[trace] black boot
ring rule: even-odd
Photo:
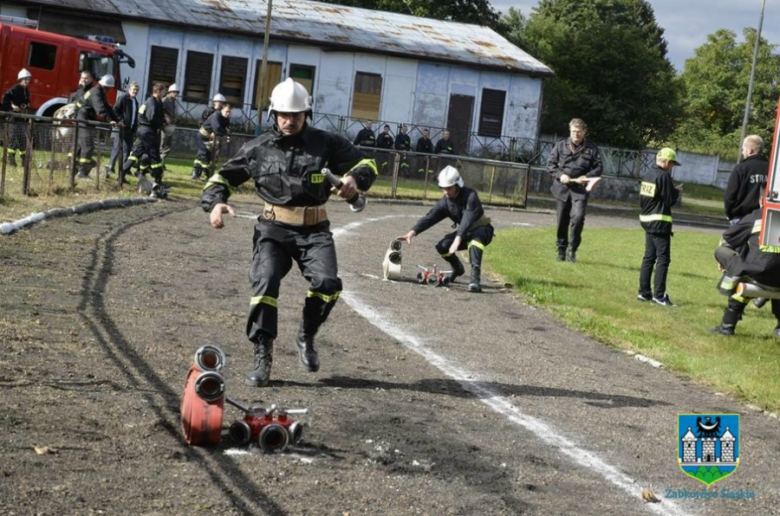
[[[303,366],[310,372],[317,372],[320,366],[318,354],[314,347],[314,334],[305,331],[302,324],[296,337],[296,344],[299,350],[300,360]]]
[[[557,261],[562,262],[566,260],[566,248],[558,248]]]
[[[729,307],[724,310],[724,314],[720,325],[712,328],[709,331],[710,333],[731,336],[735,335],[735,328],[737,323],[741,318],[742,312]]]
[[[273,360],[273,339],[261,337],[259,341],[254,343],[254,355],[253,370],[248,373],[245,381],[249,385],[257,387],[265,386],[268,382],[270,378],[270,374]]]
[[[759,309],[766,305],[769,300],[768,298],[760,297],[758,298],[753,298],[751,301],[754,306]]]
[[[452,271],[449,277],[451,284],[457,278],[465,274],[465,269],[462,263],[458,257],[454,255],[445,259],[452,267]]]
[[[566,257],[566,259],[570,262],[576,262],[576,250],[572,249],[570,249]]]
[[[469,292],[477,293],[482,292],[480,277],[481,276],[480,267],[472,266],[471,273],[471,277],[468,288]]]

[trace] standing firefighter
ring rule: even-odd
[[[253,295],[251,299],[246,335],[254,345],[254,367],[245,378],[249,385],[262,386],[268,382],[273,359],[273,342],[277,335],[278,314],[277,301],[281,282],[295,262],[311,285],[304,303],[302,321],[295,340],[303,366],[312,373],[319,370],[319,358],[314,346],[314,337],[336,303],[342,287],[338,274],[335,248],[325,207],[332,190],[322,171],[325,167],[344,174],[339,195],[349,200],[358,190],[368,190],[377,176],[376,165],[344,138],[309,126],[305,121],[311,110],[311,98],[304,87],[289,78],[273,88],[269,110],[275,124],[272,130],[243,145],[236,155],[209,179],[202,197],[202,206],[210,215],[211,226],[223,228],[223,214],[235,215],[227,201],[234,188],[249,180],[254,180],[256,193],[265,201],[264,211],[255,228],[253,258],[250,273]]]
[[[84,94],[82,101],[83,105],[78,109],[77,120],[84,121],[109,120],[112,126],[117,126],[119,119],[106,99],[106,90],[116,87],[113,75],[104,75],[97,84]],[[89,173],[93,165],[92,156],[94,152],[96,134],[94,128],[85,124],[79,128],[79,133],[77,150],[78,178],[89,179]]]
[[[218,138],[229,134],[231,104],[225,104],[222,109],[213,113],[207,120],[202,123],[196,138],[198,153],[192,169],[191,179],[200,179],[201,173],[205,173],[206,180],[213,173],[212,166],[213,157],[218,151],[220,142]]]
[[[20,114],[26,113],[30,99],[29,91],[28,87],[32,78],[31,72],[23,68],[17,75],[17,83],[4,93],[2,100],[2,108],[0,110]],[[8,125],[9,136],[8,143],[8,152],[10,156],[10,163],[15,166],[17,163],[15,158],[18,156],[20,165],[24,166],[26,153],[26,148],[25,125],[23,120],[17,120],[9,119],[14,122]],[[3,139],[5,135],[1,135],[0,139]]]
[[[587,126],[583,120],[575,118],[569,123],[570,137],[555,144],[548,158],[547,169],[553,180],[551,190],[556,200],[557,214],[557,260],[575,262],[577,250],[581,242],[581,235],[584,227],[585,213],[589,197],[589,191],[585,185],[579,181],[582,177],[591,178],[601,177],[602,171],[602,162],[599,149],[593,142],[586,140]]]
[[[641,212],[639,217],[641,225],[645,232],[645,251],[640,271],[638,301],[651,301],[663,306],[674,306],[667,292],[666,280],[671,259],[672,215],[671,208],[677,201],[682,185],[674,186],[671,176],[672,167],[680,165],[675,151],[670,148],[663,148],[656,154],[656,164],[643,176],[640,188],[640,202]],[[651,289],[651,278],[655,267],[655,278]]]
[[[177,110],[177,98],[180,92],[178,86],[174,83],[169,86],[167,93],[162,102],[164,117],[164,125],[162,129],[161,138],[160,156],[164,169],[166,159],[171,150],[173,137],[175,133],[178,115]]]
[[[410,231],[396,239],[411,244],[412,238],[447,218],[457,224],[457,231],[448,234],[436,244],[436,249],[453,268],[450,280],[454,280],[465,273],[464,266],[456,255],[456,251],[468,249],[471,268],[471,277],[468,288],[469,292],[481,293],[481,265],[483,252],[493,239],[494,231],[490,218],[485,216],[483,208],[476,191],[464,186],[464,182],[456,168],[447,165],[438,175],[438,184],[445,194],[428,213],[416,223]]]
[[[154,182],[152,186],[151,197],[161,197],[164,193],[162,185],[163,167],[159,154],[160,144],[160,132],[164,122],[164,115],[162,103],[162,98],[165,94],[166,88],[164,84],[156,83],[153,87],[153,94],[139,107],[138,120],[139,125],[135,142],[128,158],[122,165],[126,174],[132,166],[137,166],[144,155],[148,155],[150,162],[151,172]],[[146,173],[145,165],[141,165],[141,175]]]

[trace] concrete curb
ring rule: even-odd
[[[140,205],[157,202],[155,199],[134,197],[135,198],[124,198],[108,199],[81,204],[68,208],[56,208],[43,212],[37,212],[14,222],[0,224],[0,234],[5,235],[9,235],[19,230],[48,219],[58,218],[104,210],[118,208]]]

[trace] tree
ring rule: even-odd
[[[734,32],[722,29],[707,37],[707,42],[695,50],[694,57],[687,60],[681,78],[687,92],[684,110],[685,116],[674,137],[675,143],[680,147],[691,151],[723,154],[735,159],[740,145],[739,139],[743,119],[753,53],[757,34],[755,29],[750,28],[743,30],[744,42],[738,43]],[[760,42],[751,107],[748,123],[748,134],[759,134],[766,142],[770,142],[773,132],[777,102],[780,91],[780,57],[773,54],[774,46],[762,38]]]
[[[436,0],[321,0],[325,2],[362,8],[400,13],[442,20],[448,20],[485,26],[496,29],[499,25],[500,17],[488,0],[450,0],[446,1]]]
[[[513,42],[552,68],[556,75],[546,86],[542,122],[542,132],[566,132],[568,120],[575,117],[584,119],[594,140],[607,145],[636,148],[665,139],[673,132],[679,119],[682,89],[676,80],[674,70],[667,57],[667,48],[662,29],[657,25],[652,8],[647,0],[541,0],[523,27],[509,16],[503,18],[504,27],[516,29],[507,33]]]

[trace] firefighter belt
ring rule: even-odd
[[[471,231],[477,228],[487,226],[491,224],[491,218],[483,215],[482,217],[472,223],[467,229],[467,231]]]
[[[310,226],[319,224],[328,220],[327,213],[324,205],[318,206],[295,207],[291,206],[275,205],[266,202],[264,208],[262,216],[263,220],[277,221],[285,224],[301,226]]]

